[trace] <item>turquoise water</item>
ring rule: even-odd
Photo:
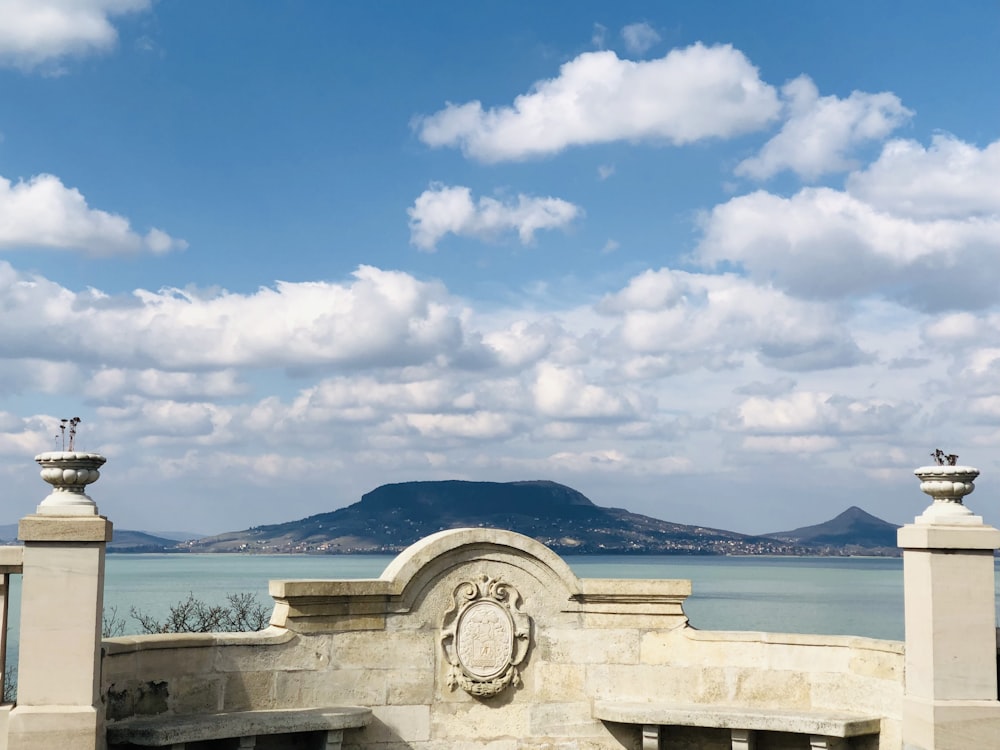
[[[671,556],[566,556],[567,562],[579,577],[644,578],[687,578],[693,581],[693,594],[684,605],[693,625],[700,628],[860,635],[893,639],[903,638],[902,564],[899,558],[685,557]],[[202,599],[221,602],[229,591],[253,591],[268,603],[267,580],[281,578],[378,578],[392,556],[314,556],[170,555],[110,555],[107,564],[106,607],[117,607],[118,615],[135,627],[128,614],[132,606],[161,618],[172,604],[192,593]]]
[[[679,578],[692,580],[693,593],[684,606],[693,626],[710,630],[749,630],[828,634],[848,634],[899,640],[903,638],[902,560],[897,558],[694,557],[662,556],[566,556],[566,561],[578,576],[612,578]],[[172,605],[192,594],[208,602],[223,602],[228,592],[254,592],[268,605],[267,580],[287,578],[378,578],[392,556],[184,555],[109,555],[107,559],[105,605],[126,622],[126,633],[139,631],[129,612],[132,607],[161,619]],[[8,661],[16,660],[21,576],[12,576]]]

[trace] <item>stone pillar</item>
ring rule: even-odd
[[[922,490],[935,500],[916,520],[898,531],[898,544],[904,551],[905,635],[905,688],[903,710],[903,750],[943,750],[1000,749],[1000,702],[998,698],[994,550],[1000,546],[1000,532],[964,506],[962,498],[973,491],[978,470],[968,466],[940,465],[917,468]]]
[[[9,716],[9,747],[13,750],[50,750],[57,747],[78,750],[102,750],[106,745],[104,734],[104,714],[100,698],[101,635],[106,544],[112,537],[112,523],[98,514],[96,504],[84,492],[85,485],[97,480],[104,458],[96,454],[60,451],[41,454],[36,459],[43,467],[42,476],[55,489],[38,507],[36,514],[27,516],[19,522],[19,539],[24,542],[17,704]]]

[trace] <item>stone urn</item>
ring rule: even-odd
[[[970,466],[946,465],[932,465],[920,467],[913,472],[921,480],[920,489],[932,497],[934,502],[915,521],[920,524],[968,525],[982,523],[982,518],[973,514],[963,503],[963,498],[974,491],[974,481],[979,474],[979,470]]]
[[[97,515],[98,511],[96,503],[85,492],[86,485],[96,482],[100,476],[99,468],[107,461],[104,456],[94,453],[71,451],[52,451],[42,453],[35,457],[35,461],[42,466],[41,477],[54,488],[52,492],[38,505],[37,512],[44,515]]]

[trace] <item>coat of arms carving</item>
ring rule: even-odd
[[[518,686],[520,682],[519,666],[527,654],[530,637],[531,619],[518,609],[522,599],[515,588],[498,577],[494,579],[482,573],[478,578],[464,581],[453,590],[452,603],[443,618],[441,641],[447,660],[450,665],[447,681],[450,688],[460,687],[472,695],[485,698],[497,695],[509,686]]]

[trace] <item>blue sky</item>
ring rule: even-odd
[[[331,511],[384,482],[452,478],[487,480],[552,479],[576,487],[597,502],[678,521],[763,533],[825,520],[852,504],[901,523],[925,506],[911,472],[938,446],[985,471],[971,506],[998,523],[991,502],[1000,433],[1000,59],[995,49],[1000,9],[995,3],[688,3],[425,4],[0,0],[0,471],[8,487],[7,521],[29,512],[46,493],[30,459],[52,446],[59,417],[82,416],[79,446],[109,456],[104,476],[91,494],[119,527],[217,532]]]

